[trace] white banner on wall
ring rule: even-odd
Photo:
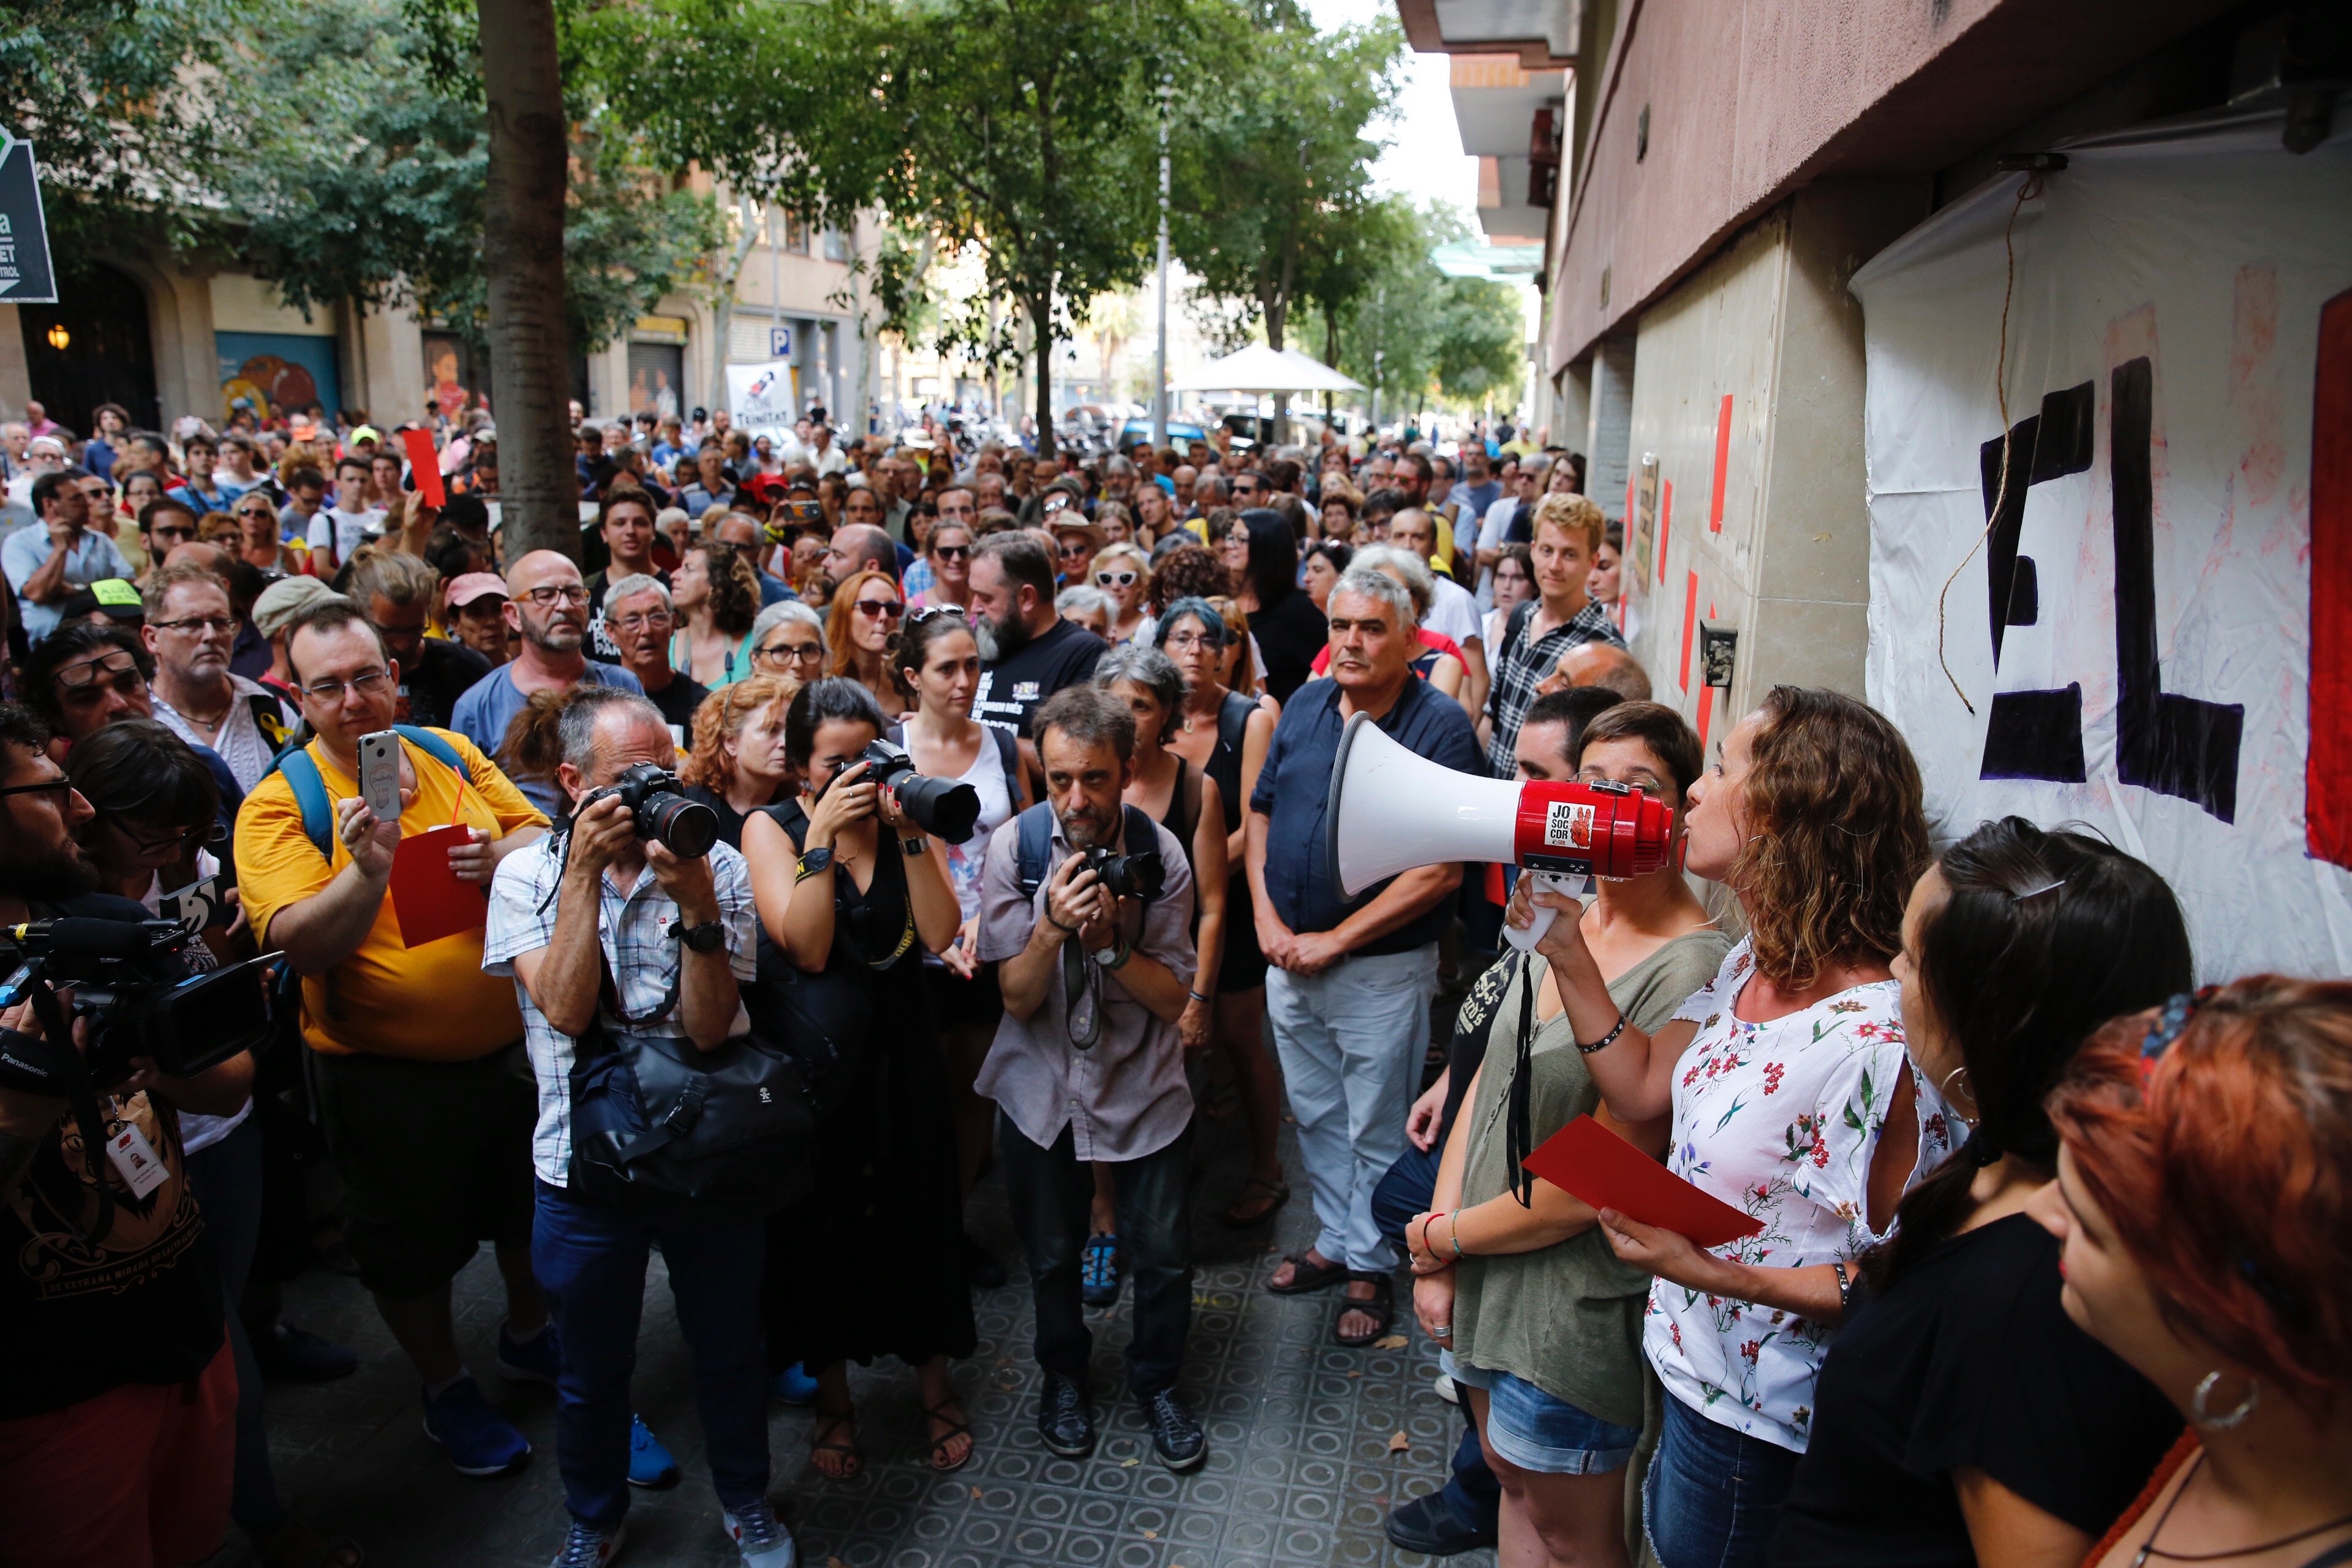
[[[775,361],[764,364],[728,365],[729,410],[735,426],[755,437],[764,434],[781,439],[791,437],[798,412],[797,369],[786,361]]]
[[[1872,542],[1868,693],[1916,748],[1939,843],[2001,814],[2088,826],[2158,868],[2183,900],[2204,980],[2268,968],[2336,977],[2352,970],[2352,816],[2333,794],[2352,791],[2352,769],[2325,776],[2352,749],[2352,703],[2311,696],[2347,691],[2342,632],[2352,619],[2352,556],[2330,543],[2352,527],[2344,491],[2352,400],[2352,132],[2298,157],[2281,146],[2279,118],[2264,115],[2145,130],[2063,147],[2069,163],[2020,206],[2015,175],[1947,207],[1872,260],[1852,281],[1865,310],[1867,458]],[[1997,376],[2012,211],[2015,271],[2006,325],[2007,479]],[[2314,507],[2324,531],[2315,599]]]

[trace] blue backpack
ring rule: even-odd
[[[333,808],[320,772],[304,745],[289,745],[274,758],[269,771],[281,773],[288,782],[301,817],[304,832],[322,858],[331,861],[334,829]],[[468,784],[473,783],[470,768],[462,754],[432,731],[411,725],[394,725],[394,730],[400,738],[457,773]]]

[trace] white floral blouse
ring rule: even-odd
[[[1755,965],[1746,939],[1730,951],[1714,980],[1691,996],[1675,1015],[1700,1025],[1675,1073],[1667,1164],[1674,1173],[1764,1223],[1762,1230],[1714,1250],[1719,1256],[1749,1265],[1790,1268],[1849,1259],[1881,1238],[1869,1228],[1865,1206],[1871,1162],[1898,1075],[1908,1071],[1896,981],[1859,984],[1787,1017],[1753,1025],[1733,1016],[1733,1004]],[[1801,1453],[1808,1444],[1816,1377],[1832,1328],[1782,1310],[1697,1292],[1659,1279],[1653,1283],[1645,1320],[1644,1350],[1668,1392],[1702,1415],[1749,1436]],[[1950,1152],[1946,1120],[1927,1087],[1918,1083],[1919,1157],[1914,1183]]]

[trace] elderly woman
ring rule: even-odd
[[[757,671],[705,697],[694,714],[690,753],[678,771],[689,797],[710,806],[719,818],[721,840],[740,850],[744,821],[751,814],[784,799],[792,773],[785,745],[785,713],[801,683],[789,677]]]
[[[1056,595],[1055,605],[1058,617],[1109,641],[1113,604],[1108,593],[1090,585],[1079,584],[1062,589]]]
[[[1151,572],[1144,551],[1132,542],[1115,543],[1097,553],[1091,568],[1092,584],[1107,596],[1111,605],[1108,639],[1116,646],[1138,641],[1149,646],[1153,624],[1148,610]]]
[[[709,690],[746,678],[752,670],[751,633],[760,609],[760,595],[755,569],[730,547],[711,542],[688,550],[670,582],[672,605],[684,622],[671,638],[669,663]]]
[[[763,608],[754,621],[751,636],[751,659],[754,672],[785,678],[801,686],[822,677],[828,650],[824,619],[812,608],[796,599],[786,599]]]

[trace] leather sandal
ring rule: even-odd
[[[1367,1348],[1389,1332],[1394,1318],[1393,1281],[1388,1274],[1350,1270],[1349,1281],[1370,1281],[1374,1287],[1374,1294],[1370,1300],[1358,1300],[1342,1294],[1333,1318],[1332,1337],[1335,1342],[1347,1348]],[[1376,1319],[1376,1327],[1360,1336],[1353,1336],[1341,1332],[1339,1321],[1351,1311]]]
[[[846,1427],[854,1431],[855,1414],[854,1405],[831,1411],[820,1405],[816,1408],[811,1439],[811,1462],[826,1479],[845,1481],[854,1479],[862,1472],[863,1455],[853,1436],[849,1441],[839,1441],[834,1436]],[[817,1460],[820,1455],[839,1455],[837,1471],[828,1469]]]
[[[1238,1229],[1256,1226],[1267,1220],[1286,1204],[1292,1194],[1288,1185],[1278,1180],[1271,1181],[1254,1175],[1245,1180],[1239,1194],[1222,1213],[1223,1222],[1229,1227]],[[1253,1198],[1253,1189],[1265,1195],[1262,1205],[1253,1213],[1243,1212],[1247,1205],[1258,1200]]]
[[[968,1443],[961,1457],[951,1462],[943,1462],[944,1453],[958,1436],[971,1438],[971,1433],[968,1421],[947,1413],[951,1409],[961,1409],[960,1402],[952,1398],[936,1405],[926,1404],[923,1408],[929,1418],[946,1425],[950,1430],[929,1440],[929,1465],[937,1473],[950,1473],[960,1469],[969,1463],[976,1452],[976,1441]]]
[[[1269,1282],[1266,1288],[1270,1293],[1280,1295],[1306,1294],[1319,1291],[1348,1278],[1350,1272],[1344,1263],[1336,1261],[1319,1266],[1309,1260],[1306,1252],[1283,1258],[1293,1267],[1291,1280],[1287,1285]]]

